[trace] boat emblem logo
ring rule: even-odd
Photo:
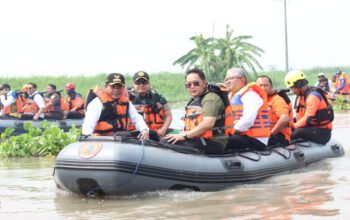
[[[93,142],[89,142],[80,146],[78,152],[80,157],[86,159],[87,159],[91,158],[95,156],[99,153],[102,148],[102,143]]]

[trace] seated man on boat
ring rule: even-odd
[[[62,112],[64,105],[63,107],[64,102],[60,92],[59,92],[55,89],[57,88],[56,85],[52,84],[48,84],[46,90],[46,92],[44,96],[45,106],[45,118],[48,119],[54,119],[59,120],[63,119],[63,110]]]
[[[67,96],[65,100],[64,101],[64,118],[80,119],[84,117],[84,101],[81,95],[75,91],[75,85],[72,83],[67,83],[65,87],[65,91],[67,92]]]
[[[259,150],[263,150],[266,149],[270,135],[270,128],[268,112],[268,104],[266,92],[254,82],[248,84],[246,71],[240,68],[232,68],[227,71],[225,82],[227,88],[229,92],[229,98],[232,105],[235,134],[229,138],[227,149],[236,149],[247,148]]]
[[[330,92],[332,88],[332,81],[326,77],[324,73],[319,73],[318,76],[318,80],[315,85],[315,87],[318,87],[322,89],[326,92]]]
[[[133,104],[138,112],[144,119],[150,129],[150,139],[157,141],[164,136],[167,132],[170,125],[172,121],[172,115],[170,107],[165,98],[159,94],[154,90],[150,88],[150,83],[149,76],[145,71],[140,71],[135,73],[133,79],[133,88],[129,90],[129,96],[130,100]],[[133,131],[136,129],[134,124],[130,124],[129,131]]]
[[[17,93],[14,91],[12,91],[10,85],[6,83],[5,83],[0,86],[0,99],[1,107],[0,116],[8,116],[12,114],[10,113],[18,113],[23,108],[22,101],[21,103],[19,99],[17,102],[18,97]]]
[[[274,90],[271,78],[266,75],[262,75],[257,77],[256,82],[260,87],[264,89],[267,95],[268,105],[268,109],[270,125],[270,129],[271,135],[268,142],[268,146],[287,145],[289,144],[291,137],[293,125],[293,113],[292,104],[285,91],[278,91]]]
[[[345,100],[349,100],[350,90],[350,86],[347,75],[345,72],[339,70],[335,73],[336,79],[336,86],[334,91],[333,92],[332,96],[339,95],[345,99]]]
[[[108,75],[104,88],[98,88],[90,91],[87,97],[87,106],[85,118],[82,127],[82,135],[99,135],[103,136],[108,135],[112,135],[118,131],[128,131],[128,120],[135,124],[136,128],[139,132],[138,137],[143,140],[149,139],[149,129],[146,124],[141,115],[139,115],[134,106],[129,100],[127,91],[125,87],[125,77],[119,73],[112,73]]]
[[[322,89],[310,86],[308,86],[308,82],[305,75],[302,71],[290,71],[285,77],[285,82],[286,86],[290,88],[295,95],[297,96],[294,108],[296,109],[296,121],[294,124],[294,130],[292,134],[292,139],[298,139],[296,138],[312,141],[321,144],[325,144],[331,139],[332,123],[334,116],[332,106],[328,102],[326,94]]]
[[[44,101],[43,96],[38,93],[37,89],[37,85],[34,83],[28,83],[27,86],[27,93],[28,95],[25,101],[25,104],[23,108],[23,112],[21,118],[23,120],[40,120],[44,119],[45,102]]]
[[[196,148],[206,153],[219,154],[223,154],[225,151],[225,147],[227,143],[228,136],[233,134],[233,127],[232,110],[226,92],[221,91],[219,87],[208,83],[202,70],[198,69],[194,69],[187,71],[185,79],[186,81],[185,87],[192,98],[188,103],[185,109],[185,128],[180,134],[170,134],[165,136],[165,139],[172,144],[177,144]]]

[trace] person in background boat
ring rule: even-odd
[[[157,141],[164,136],[167,132],[170,125],[172,121],[172,115],[170,107],[165,98],[159,94],[154,90],[150,88],[150,83],[149,76],[145,71],[140,71],[135,73],[133,79],[133,88],[129,90],[129,96],[130,100],[133,104],[138,112],[144,119],[150,129],[150,139]],[[130,123],[129,131],[133,131],[136,129],[134,125]]]
[[[86,136],[94,134],[95,135],[103,135],[101,136],[112,135],[118,131],[128,131],[128,120],[135,124],[136,128],[139,132],[138,137],[143,140],[149,139],[149,129],[146,124],[141,115],[139,115],[134,106],[129,100],[127,91],[125,87],[125,79],[123,75],[119,73],[112,73],[108,75],[104,88],[98,88],[93,91],[91,89],[88,95],[86,104],[87,106],[86,113],[82,127],[82,134]]]
[[[63,103],[64,102],[62,97],[60,93],[55,89],[57,89],[56,85],[52,84],[48,84],[46,90],[46,92],[44,96],[45,108],[45,118],[48,119],[54,119],[59,120],[63,119],[63,113],[62,109],[64,108]]]
[[[334,98],[334,95],[340,95],[344,97],[347,101],[349,99],[350,91],[350,87],[347,75],[346,73],[339,70],[335,73],[336,77],[336,86],[335,90],[332,95]]]
[[[288,145],[290,141],[292,132],[293,124],[293,111],[291,102],[288,97],[285,91],[278,91],[274,90],[271,78],[265,75],[257,76],[256,82],[260,87],[264,89],[267,95],[268,107],[270,126],[271,135],[268,142],[268,146],[284,145]]]
[[[180,134],[170,134],[165,136],[165,139],[172,144],[177,144],[196,148],[206,153],[217,154],[223,154],[225,151],[225,147],[227,143],[228,136],[233,134],[233,127],[232,110],[226,92],[221,92],[219,86],[209,85],[202,70],[198,69],[194,69],[187,71],[185,78],[186,82],[185,86],[188,92],[192,97],[185,109],[185,128]]]
[[[75,85],[72,83],[67,83],[65,86],[65,91],[67,92],[67,96],[64,102],[64,118],[67,118],[80,119],[84,117],[84,101],[81,95],[75,91]]]
[[[326,92],[330,92],[332,87],[332,81],[327,78],[324,73],[319,73],[318,76],[318,80],[315,85],[315,87],[319,87],[320,88]]]
[[[23,112],[21,118],[21,119],[26,120],[40,120],[44,119],[45,103],[43,97],[38,93],[37,89],[37,85],[34,83],[28,83],[27,86],[27,90],[28,96],[25,101],[25,104],[23,108]]]
[[[235,134],[229,138],[228,149],[250,148],[251,149],[262,150],[266,149],[270,135],[270,128],[268,112],[268,104],[266,92],[254,82],[248,84],[246,71],[241,68],[232,68],[227,71],[225,82],[227,88],[229,92],[229,98],[232,105]]]
[[[6,83],[5,83],[0,86],[0,97],[1,107],[0,116],[3,116],[11,114],[9,113],[17,112],[17,107],[16,103],[17,99],[17,94],[13,91],[11,89],[10,85]]]
[[[294,108],[296,109],[296,121],[294,124],[294,130],[292,134],[292,139],[302,139],[311,141],[317,143],[321,144],[325,144],[331,139],[332,123],[334,116],[332,106],[328,102],[325,92],[321,89],[316,87],[308,86],[308,82],[305,75],[302,71],[297,70],[289,72],[285,77],[285,83],[287,87],[291,89],[293,93],[297,96]]]

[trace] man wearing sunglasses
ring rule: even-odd
[[[246,71],[240,68],[233,68],[228,70],[225,80],[226,88],[230,91],[229,96],[232,105],[233,113],[235,134],[230,137],[227,145],[228,149],[232,149],[249,148],[258,150],[262,150],[266,149],[270,135],[270,129],[268,113],[268,105],[266,92],[254,82],[248,84]]]
[[[85,118],[82,127],[82,134],[86,136],[93,134],[103,136],[112,135],[116,132],[121,131],[127,131],[128,128],[129,120],[135,124],[136,128],[139,132],[138,137],[143,140],[149,139],[149,129],[142,117],[139,115],[134,106],[129,100],[126,88],[125,87],[125,79],[123,75],[119,73],[112,73],[107,76],[105,87],[96,89],[93,92],[91,89],[87,97],[87,108]]]
[[[164,136],[167,132],[170,125],[172,121],[172,115],[170,107],[165,98],[152,89],[150,87],[149,75],[143,71],[139,71],[134,74],[133,81],[133,88],[129,90],[129,96],[130,100],[133,104],[138,112],[144,119],[150,129],[150,139],[157,141]],[[129,131],[133,131],[137,128],[132,124],[129,127]]]
[[[28,83],[27,86],[27,92],[28,96],[27,96],[25,101],[25,105],[23,108],[23,113],[21,117],[21,119],[26,120],[31,120],[31,119],[35,120],[44,119],[44,115],[45,105],[43,97],[38,93],[37,89],[37,85],[34,83]]]
[[[185,86],[188,92],[191,96],[191,101],[186,105],[185,123],[184,130],[179,134],[173,134],[165,136],[165,139],[172,144],[176,144],[193,147],[210,154],[222,154],[225,152],[225,148],[228,138],[233,132],[233,126],[232,111],[227,95],[227,93],[221,91],[215,86],[208,83],[202,70],[198,69],[194,69],[187,71],[185,78],[186,82]]]

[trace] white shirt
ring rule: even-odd
[[[97,123],[100,118],[101,113],[103,108],[103,104],[101,100],[97,97],[91,101],[87,107],[86,113],[85,114],[85,118],[82,127],[82,134],[87,135],[92,135]],[[141,131],[145,129],[149,130],[142,116],[136,110],[134,105],[130,102],[129,103],[128,113],[132,123],[135,124],[137,131]]]
[[[16,100],[14,96],[16,94],[12,94],[14,93],[13,91],[9,91],[6,96],[6,98],[3,94],[0,98],[4,108],[13,104]]]
[[[32,95],[29,96],[34,96],[34,99],[33,100],[37,105],[39,109],[41,108],[45,108],[45,103],[43,97],[39,94],[38,93],[36,90]],[[44,113],[43,113],[39,115],[40,118],[44,118]],[[39,95],[36,95],[37,94]]]
[[[263,104],[263,100],[257,93],[252,91],[247,91],[241,98],[241,100],[243,104],[243,114],[241,118],[239,120],[234,126],[235,130],[237,130],[243,132],[247,131],[250,127],[252,127],[257,116],[259,109]],[[257,137],[256,139],[267,145],[269,137]]]

